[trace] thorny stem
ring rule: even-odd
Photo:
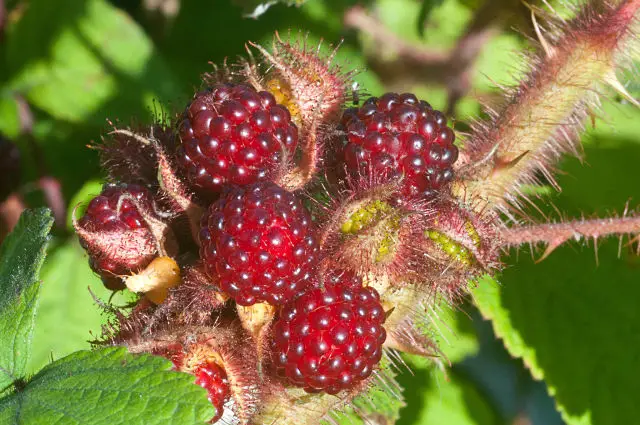
[[[465,145],[462,157],[467,157],[467,166],[478,164],[490,152],[494,152],[488,166],[478,167],[457,192],[461,195],[465,194],[477,201],[477,208],[482,211],[486,206],[499,209],[509,215],[510,207],[520,207],[520,199],[526,199],[520,189],[523,184],[536,182],[536,173],[540,172],[554,185],[553,172],[558,159],[566,152],[578,153],[579,145],[579,134],[589,110],[598,105],[598,90],[624,63],[624,53],[632,49],[637,39],[630,29],[634,22],[634,17],[640,7],[640,0],[627,0],[616,7],[608,6],[596,7],[602,3],[594,0],[584,11],[566,25],[551,45],[542,37],[543,54],[535,62],[528,76],[513,93],[502,111],[492,111],[490,120],[475,126],[473,136]]]
[[[525,244],[547,243],[547,247],[540,260],[545,258],[560,245],[570,240],[593,239],[595,243],[600,238],[611,236],[617,236],[621,238],[626,235],[632,235],[632,242],[640,237],[640,215],[616,217],[584,220],[586,219],[556,223],[550,223],[513,227],[502,230],[501,235],[505,247],[518,246]],[[640,255],[640,245],[637,251]]]

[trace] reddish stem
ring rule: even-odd
[[[637,239],[640,235],[640,215],[627,216],[585,220],[585,219],[566,222],[541,224],[526,226],[519,226],[502,230],[501,236],[505,247],[516,246],[527,244],[547,243],[547,247],[540,260],[545,258],[560,245],[570,240],[592,239],[597,242],[600,237],[634,235],[632,241]]]

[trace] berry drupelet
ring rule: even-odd
[[[344,112],[341,122],[347,136],[346,143],[341,146],[343,159],[347,170],[351,173],[371,174],[388,178],[404,175],[402,190],[404,196],[432,197],[442,187],[453,179],[453,171],[452,167],[458,156],[458,148],[453,144],[455,137],[453,130],[446,125],[446,119],[442,113],[434,110],[426,101],[418,100],[414,94],[386,93],[379,98],[371,97],[359,108],[349,108]]]
[[[350,282],[344,285],[339,283],[320,288],[312,289],[294,301],[284,306],[274,327],[272,345],[273,360],[279,375],[287,378],[290,383],[303,388],[308,392],[324,391],[334,395],[344,389],[351,389],[358,383],[369,377],[382,357],[382,345],[387,337],[383,325],[385,314],[376,289],[369,287],[349,287]]]
[[[261,302],[267,302],[273,305],[283,304],[301,293],[310,282],[310,274],[318,256],[318,246],[310,214],[293,194],[270,182],[261,182],[252,185],[233,187],[209,208],[208,214],[203,217],[200,235],[201,247],[200,254],[210,277],[218,281],[221,288],[239,304],[246,306]]]
[[[178,160],[186,171],[190,180],[195,186],[214,192],[220,192],[225,184],[244,185],[266,179],[289,161],[294,154],[298,141],[298,131],[287,108],[276,103],[274,96],[266,91],[258,91],[247,85],[219,84],[197,94],[182,116],[178,129],[180,141],[177,153]]]

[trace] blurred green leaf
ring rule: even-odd
[[[0,248],[0,394],[7,390],[10,385],[24,376],[31,352],[32,339],[40,286],[39,271],[45,257],[48,235],[53,223],[53,219],[48,209],[25,210],[11,235],[7,236]]]
[[[433,9],[441,5],[445,0],[422,0],[420,10],[417,16],[417,20],[416,24],[417,26],[417,31],[420,36],[424,36],[425,29],[425,25],[429,18]]]
[[[408,406],[401,410],[401,416],[396,425],[427,425],[436,424],[459,425],[491,425],[501,423],[498,414],[488,401],[474,384],[455,370],[450,370],[446,377],[441,371],[434,368],[427,359],[407,355],[408,362],[412,365],[411,369],[412,373],[406,371],[398,379],[403,388]]]
[[[469,309],[464,305],[453,307],[445,304],[435,308],[438,310],[438,319],[434,322],[433,326],[437,328],[439,348],[443,351],[447,361],[451,363],[456,363],[461,361],[465,358],[477,354],[479,347],[478,337],[473,326],[471,316],[465,312]]]
[[[75,239],[59,247],[51,253],[44,265],[41,274],[42,282],[40,302],[40,313],[36,319],[35,340],[32,357],[28,367],[30,371],[35,372],[54,359],[60,358],[77,350],[90,348],[89,340],[94,340],[100,336],[101,325],[106,319],[91,295],[89,288],[96,297],[106,302],[112,293],[104,287],[100,279],[89,267],[87,256]],[[111,302],[122,305],[128,291],[120,292]]]
[[[9,88],[25,95],[30,103],[57,118],[73,122],[93,121],[101,124],[105,122],[101,111],[108,102],[112,104],[106,110],[118,110],[127,120],[132,115],[140,114],[152,106],[155,99],[163,101],[171,100],[179,95],[172,76],[147,35],[129,16],[113,6],[106,0],[70,0],[65,2],[65,7],[48,0],[32,0],[23,16],[8,31],[6,57],[12,77]]]
[[[131,425],[174,424],[178,425],[203,424],[215,415],[213,407],[207,399],[205,389],[193,384],[193,376],[171,371],[172,365],[170,361],[159,357],[147,355],[134,356],[127,353],[125,348],[111,347],[96,351],[80,351],[47,366],[32,378],[21,391],[0,400],[0,423],[7,424],[49,425],[54,424],[111,425],[115,423],[124,423]]]
[[[419,2],[411,0],[377,0],[376,5],[376,15],[389,30],[406,40],[428,48],[443,50],[454,45],[456,40],[463,32],[471,16],[469,9],[456,0],[449,0],[434,8],[429,15],[425,27],[424,38],[419,34],[415,26],[407,23],[415,22],[422,6]]]

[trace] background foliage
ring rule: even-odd
[[[85,147],[104,133],[109,119],[125,124],[145,122],[179,111],[200,84],[199,75],[210,69],[207,61],[218,62],[243,53],[245,41],[268,43],[275,31],[307,34],[309,43],[345,41],[337,56],[345,68],[362,70],[355,80],[370,94],[379,94],[386,90],[413,91],[439,109],[448,109],[448,94],[457,93],[451,79],[468,82],[450,114],[459,132],[467,131],[470,120],[481,113],[480,103],[496,103],[496,84],[512,84],[523,72],[521,52],[532,47],[529,14],[518,2],[469,0],[380,0],[370,1],[310,0],[301,5],[275,4],[256,20],[244,16],[264,11],[250,1],[212,0],[111,0],[65,0],[64,5],[52,0],[8,0],[0,43],[0,131],[18,143],[23,159],[22,184],[17,191],[28,207],[51,205],[49,182],[59,183],[64,207],[67,212],[99,192],[101,181],[96,152]],[[443,307],[435,334],[452,364],[446,376],[422,359],[406,358],[414,374],[402,373],[399,378],[406,390],[407,406],[401,412],[400,424],[621,424],[636,423],[640,410],[634,396],[640,393],[639,346],[640,324],[640,259],[623,246],[619,257],[617,240],[600,244],[596,261],[593,248],[574,245],[562,248],[538,265],[526,249],[504,258],[510,266],[496,281],[482,280],[470,301],[454,313]],[[612,95],[584,137],[586,164],[569,158],[562,165],[561,192],[543,191],[539,211],[532,209],[532,216],[558,218],[560,210],[571,216],[619,211],[630,198],[632,207],[640,202],[640,187],[632,176],[640,158],[640,112]],[[57,218],[39,286],[29,277],[27,295],[39,290],[41,295],[30,361],[14,366],[32,373],[75,351],[89,348],[88,341],[98,336],[102,317],[87,288],[102,300],[110,296],[89,268],[63,210],[54,208]],[[485,36],[477,57],[459,73],[458,62],[442,60],[474,24],[484,24]],[[119,296],[114,302],[126,303],[126,296]],[[638,84],[629,86],[637,98]],[[490,18],[482,17],[491,3]],[[0,257],[0,270],[8,257]],[[413,61],[407,51],[422,59]]]

